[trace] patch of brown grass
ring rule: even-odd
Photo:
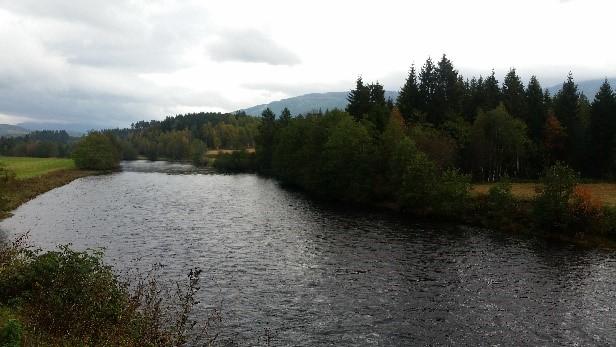
[[[578,185],[580,188],[589,192],[591,196],[602,204],[616,206],[616,183],[587,183]],[[512,193],[517,199],[524,200],[530,200],[536,196],[536,188],[540,185],[537,183],[512,183]],[[474,195],[486,195],[493,184],[473,184],[471,193]]]

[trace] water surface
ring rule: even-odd
[[[572,246],[555,245],[461,227],[410,223],[384,214],[345,210],[312,202],[300,194],[283,190],[274,181],[251,175],[222,175],[195,169],[189,165],[139,161],[124,164],[124,171],[110,175],[83,178],[44,194],[17,209],[13,217],[0,223],[0,232],[5,238],[29,230],[31,244],[50,250],[59,244],[71,243],[78,249],[105,247],[107,260],[119,269],[161,262],[166,265],[161,275],[169,279],[182,278],[191,267],[201,267],[205,273],[201,294],[202,308],[210,304],[220,306],[224,315],[225,331],[237,339],[253,339],[267,329],[274,331],[277,345],[400,345],[423,344],[460,345],[597,345],[616,344],[616,259],[614,253],[582,250]]]

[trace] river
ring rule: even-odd
[[[107,261],[119,270],[163,262],[162,277],[171,280],[182,278],[192,266],[204,270],[200,309],[215,306],[221,308],[225,334],[241,341],[254,339],[268,329],[274,336],[273,345],[461,345],[616,345],[616,253],[591,250],[458,226],[416,223],[383,213],[351,210],[314,202],[297,193],[283,189],[274,181],[253,175],[221,175],[182,164],[140,161],[123,163],[123,171],[109,175],[85,177],[42,195],[18,208],[13,217],[0,222],[0,235],[6,239],[29,230],[31,244],[49,250],[60,244],[70,243],[77,249],[104,248]]]

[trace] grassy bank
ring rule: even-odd
[[[0,156],[0,163],[4,164],[7,169],[15,173],[17,179],[26,179],[40,176],[54,171],[75,169],[74,160],[66,158],[44,158],[22,157],[8,157]]]
[[[8,181],[2,191],[3,197],[6,201],[0,210],[0,220],[10,216],[10,212],[21,205],[37,196],[55,188],[62,186],[78,178],[95,174],[97,172],[92,171],[76,170],[72,159],[48,158],[0,157],[0,162],[4,164],[7,169],[15,174],[15,178]]]
[[[589,191],[595,199],[596,199],[602,204],[610,206],[616,206],[616,183],[611,183],[604,182],[600,183],[584,183],[577,185],[580,187]],[[537,189],[541,186],[539,183],[527,182],[529,183],[513,183],[511,189],[513,196],[517,199],[525,201],[529,201],[536,197],[537,193]],[[472,194],[477,196],[482,195],[487,195],[490,188],[494,186],[494,184],[483,183],[485,184],[474,184],[472,187]]]
[[[159,283],[155,271],[144,275],[136,274],[130,277],[130,282],[123,280],[108,266],[104,264],[100,253],[78,252],[62,246],[56,251],[44,252],[34,251],[26,247],[23,237],[10,244],[0,244],[0,346],[158,346],[207,345],[216,339],[211,336],[212,324],[218,321],[219,314],[215,310],[200,323],[188,317],[192,309],[198,303],[195,299],[199,280],[200,270],[190,270],[186,283],[178,283],[165,286]],[[196,326],[202,333],[188,335]],[[163,288],[177,288],[169,291]]]

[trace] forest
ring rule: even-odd
[[[416,214],[458,219],[468,216],[495,217],[486,224],[500,226],[516,220],[528,220],[545,230],[558,229],[613,228],[616,224],[603,217],[615,215],[610,207],[602,207],[586,192],[576,188],[579,179],[611,179],[615,172],[616,97],[607,80],[591,102],[578,90],[571,73],[567,76],[560,91],[554,95],[543,89],[534,75],[525,87],[514,68],[509,71],[501,84],[493,73],[487,77],[465,79],[458,73],[449,59],[444,55],[435,65],[429,58],[418,72],[412,67],[397,100],[385,100],[383,86],[378,83],[364,83],[361,76],[349,94],[347,108],[292,118],[284,115],[277,117],[269,110],[264,111],[256,143],[257,169],[260,173],[275,177],[286,184],[296,186],[319,198],[365,204],[392,204],[398,208]],[[532,205],[514,203],[509,182],[513,180],[539,180],[544,183]],[[471,181],[480,182],[499,182],[484,199],[470,199]]]

